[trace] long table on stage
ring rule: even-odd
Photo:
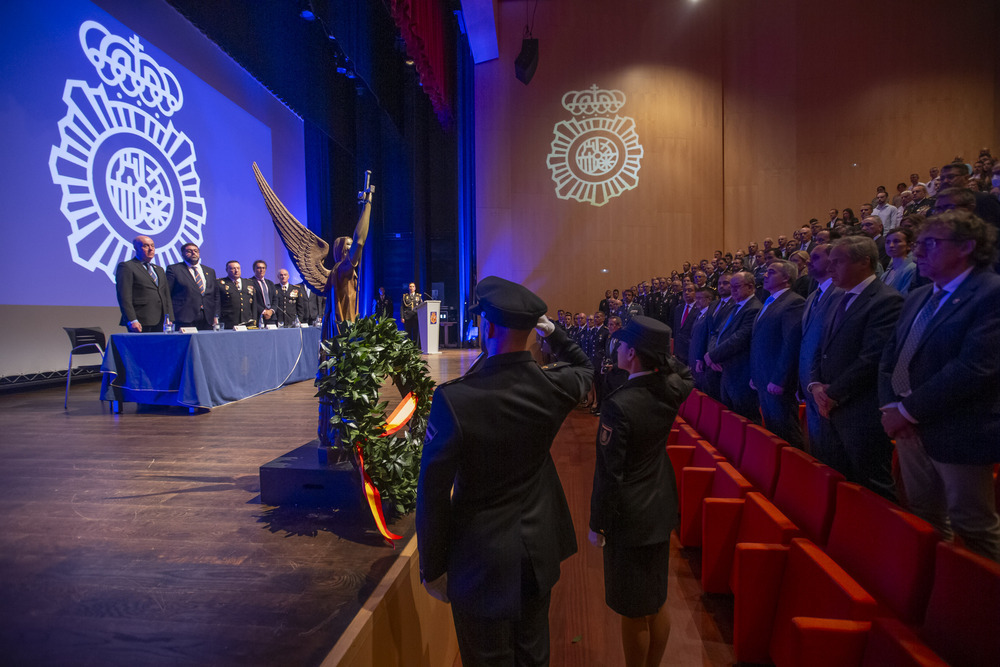
[[[313,327],[262,330],[185,333],[131,333],[115,334],[110,337],[102,365],[103,376],[101,398],[105,401],[184,406],[191,408],[212,408],[277,389],[284,385],[314,378],[317,370],[321,329]]]

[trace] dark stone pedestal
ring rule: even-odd
[[[317,439],[287,453],[259,467],[261,504],[272,505],[292,505],[312,507],[326,507],[343,510],[359,510],[363,508],[363,494],[361,490],[359,475],[350,461],[336,463],[319,462]]]

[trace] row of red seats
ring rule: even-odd
[[[702,584],[706,593],[734,593],[734,649],[740,662],[774,662],[779,665],[1000,665],[1000,634],[993,630],[1000,615],[1000,565],[940,540],[930,525],[859,485],[848,483],[840,474],[697,391],[684,403],[667,448],[677,479],[681,517],[678,536],[684,547],[702,547]]]

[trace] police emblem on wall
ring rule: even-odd
[[[604,206],[609,200],[637,187],[640,163],[643,153],[636,130],[634,119],[616,115],[626,101],[624,93],[618,90],[601,90],[594,84],[588,91],[569,91],[562,97],[562,106],[574,115],[574,119],[558,122],[554,127],[550,153],[546,163],[551,171],[557,196],[562,199],[572,199],[595,206]]]
[[[156,261],[164,266],[181,261],[180,247],[187,242],[201,243],[206,211],[196,167],[196,154],[191,140],[168,119],[183,106],[183,94],[175,75],[146,54],[136,34],[126,41],[93,20],[80,25],[79,38],[84,53],[103,83],[93,86],[82,80],[67,80],[62,95],[68,111],[59,122],[61,144],[51,149],[49,164],[53,182],[62,188],[61,210],[73,228],[68,239],[74,262],[92,271],[101,270],[113,281],[115,266],[133,255],[132,240],[137,234],[152,237],[158,247]]]

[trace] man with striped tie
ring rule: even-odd
[[[136,257],[119,263],[116,269],[116,293],[122,316],[120,324],[127,327],[129,332],[139,333],[144,332],[163,331],[164,315],[174,316],[167,279],[163,268],[153,263],[155,252],[155,242],[149,237],[140,235],[133,240]]]
[[[909,292],[896,326],[882,356],[878,384],[883,427],[888,436],[895,438],[907,508],[939,529],[946,538],[959,535],[967,548],[1000,562],[1000,521],[995,506],[993,468],[1000,459],[1000,289],[1000,277],[991,270],[996,258],[996,231],[970,211],[955,209],[930,218],[921,229],[914,252],[920,274],[934,283]]]
[[[200,247],[193,243],[188,243],[181,247],[185,261],[167,266],[166,274],[178,327],[195,327],[200,330],[210,330],[213,324],[218,322],[219,308],[219,295],[216,274],[213,269],[200,263]]]

